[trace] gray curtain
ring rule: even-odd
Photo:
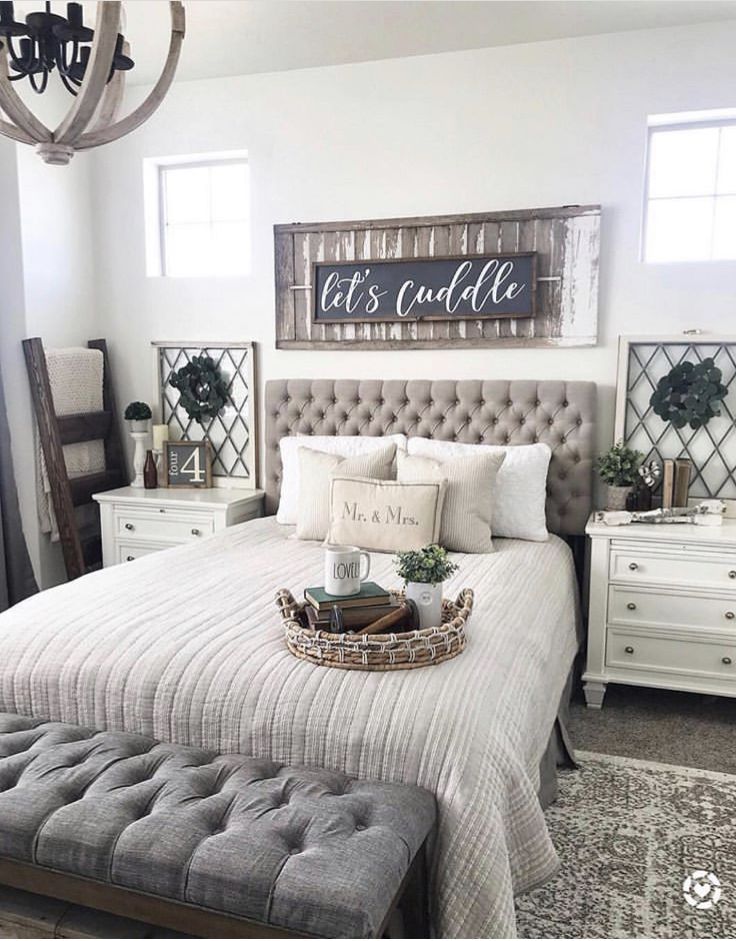
[[[22,528],[11,451],[10,433],[7,418],[4,389],[0,372],[0,612],[34,593],[38,590],[32,568]]]

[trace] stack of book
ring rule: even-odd
[[[304,593],[306,601],[305,612],[311,628],[336,632],[349,631],[357,631],[387,614],[393,608],[398,607],[398,603],[389,592],[373,582],[363,582],[359,594],[342,597],[328,594],[323,587],[306,588]]]
[[[691,463],[689,459],[679,458],[674,460],[668,459],[663,461],[662,483],[661,487],[662,507],[666,509],[677,507],[687,507],[691,472]]]

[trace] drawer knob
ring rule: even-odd
[[[722,663],[725,665],[731,665],[732,661],[731,657],[725,656],[723,657],[722,658]]]
[[[637,563],[632,561],[631,563],[630,561],[628,568],[632,571],[637,571],[639,567]]]
[[[135,557],[130,555],[126,557],[126,561],[133,561]]]
[[[627,605],[627,609],[632,611],[636,609],[637,605],[633,602],[629,602]]]
[[[628,654],[633,654],[634,652],[634,647],[629,645],[625,647],[625,652]]]
[[[730,620],[734,620],[735,615],[733,611],[727,611],[725,614],[726,619]]]
[[[732,579],[736,579],[736,570],[730,570],[728,573],[728,577]]]
[[[160,514],[164,514],[166,512],[165,508],[159,508],[159,512]]]
[[[132,523],[128,522],[129,523],[125,523],[125,529],[129,531],[133,531],[134,530],[134,526]]]
[[[199,536],[200,534],[200,529],[199,529],[195,527],[191,529],[191,534],[195,536]]]

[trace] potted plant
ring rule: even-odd
[[[395,558],[398,575],[404,580],[406,597],[415,602],[418,608],[421,628],[441,625],[442,607],[442,592],[443,582],[453,574],[459,567],[448,558],[447,551],[438,545],[432,544],[418,550],[399,552]]]
[[[607,510],[619,510],[626,509],[627,499],[637,481],[638,470],[643,456],[641,452],[629,448],[624,445],[623,441],[618,441],[608,451],[597,459],[596,466],[600,477],[607,485],[606,506]]]
[[[125,420],[130,422],[130,432],[147,432],[149,429],[149,422],[152,417],[152,412],[150,407],[147,403],[139,401],[135,401],[128,404],[125,410],[124,415]]]

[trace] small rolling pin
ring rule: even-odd
[[[356,632],[356,636],[376,634],[388,631],[397,625],[401,623],[404,631],[419,629],[419,613],[415,602],[407,598],[399,607]]]

